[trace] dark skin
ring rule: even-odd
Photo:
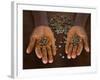
[[[81,54],[81,53],[83,49],[83,48],[87,51],[85,52],[89,52],[89,48],[87,35],[85,31],[82,27],[78,26],[74,26],[68,31],[67,35],[67,39],[65,47],[65,51],[67,55],[68,60],[69,59],[73,58],[71,59],[74,59]],[[72,43],[72,39],[75,34],[77,34],[79,37],[79,42],[75,47]]]
[[[34,49],[36,54],[39,59],[41,59],[44,64],[51,63],[53,63],[53,58],[56,54],[56,50],[55,41],[54,35],[50,28],[51,27],[45,26],[38,26],[33,32],[30,38],[29,44],[27,49],[26,51],[28,54],[32,52],[31,51]],[[72,59],[70,58],[74,59],[81,54],[81,53],[83,49],[83,48],[87,51],[85,52],[89,52],[89,49],[87,36],[85,31],[82,27],[78,26],[74,26],[68,31],[67,35],[67,39],[65,47],[65,51],[68,59]],[[74,34],[77,34],[79,37],[79,41],[78,45],[74,46],[71,44],[72,38]],[[47,45],[43,46],[41,46],[38,44],[41,38],[45,36],[46,38],[47,36],[48,41]]]
[[[36,54],[39,59],[42,59],[42,61],[44,64],[48,63],[52,63],[53,61],[53,56],[57,55],[56,54],[56,49],[54,35],[50,28],[47,26],[39,26],[36,28],[35,29],[32,34],[30,40],[28,47],[26,51],[28,54],[31,53],[32,49],[34,49]],[[38,44],[40,43],[39,42],[42,37],[46,37],[48,39],[48,43],[47,44],[42,46]]]

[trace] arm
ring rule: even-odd
[[[46,12],[42,12],[38,11],[40,12],[32,12],[32,16],[34,21],[35,26],[38,26],[43,25],[48,26],[47,13]]]
[[[76,14],[75,21],[74,25],[76,26],[80,26],[85,28],[86,23],[89,16],[88,14],[84,14],[80,13],[82,14]]]
[[[54,35],[52,31],[47,25],[48,25],[47,16],[46,12],[33,12],[32,15],[35,26],[35,29],[34,29],[30,38],[29,44],[26,50],[27,54],[30,54],[34,48],[36,56],[40,59],[42,59],[42,62],[45,64],[54,62],[53,61],[53,56],[55,56],[56,52],[55,42]]]
[[[72,58],[74,59],[77,57],[75,56],[79,56],[81,53],[83,49],[83,48],[87,51],[85,52],[89,52],[88,40],[87,35],[84,29],[86,25],[88,17],[88,14],[77,14],[75,20],[74,26],[72,26],[72,28],[68,31],[67,36],[67,40],[65,48],[65,51],[69,60],[70,59]]]

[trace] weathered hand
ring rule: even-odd
[[[67,35],[67,39],[65,47],[65,51],[67,55],[68,60],[69,59],[73,58],[74,59],[75,59],[77,55],[78,57],[81,53],[83,49],[83,46],[85,48],[86,52],[90,52],[89,51],[88,41],[86,33],[82,27],[78,26],[74,26],[68,31]]]
[[[34,49],[36,54],[39,59],[43,58],[42,59],[42,61],[45,65],[47,63],[52,63],[53,61],[53,56],[57,55],[56,54],[56,49],[54,35],[50,28],[47,26],[40,26],[36,28],[35,29],[32,34],[30,40],[28,47],[26,51],[28,54],[31,53],[32,49]]]

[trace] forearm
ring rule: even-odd
[[[39,26],[43,25],[48,26],[47,13],[45,12],[36,12],[38,11],[32,13],[33,18],[35,27],[36,26]]]
[[[74,25],[77,26],[81,26],[85,28],[87,20],[89,16],[88,14],[77,14],[75,18],[75,22]]]

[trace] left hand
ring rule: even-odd
[[[65,52],[66,52],[67,56],[68,59],[71,59],[72,58],[75,59],[75,58],[80,55],[83,49],[83,46],[86,51],[86,52],[89,52],[89,45],[88,45],[88,39],[85,30],[81,26],[74,26],[68,31],[68,33],[67,33],[67,41],[66,41],[66,45],[65,45]],[[76,38],[76,41],[75,41],[75,38]],[[76,37],[75,36],[76,36]]]

